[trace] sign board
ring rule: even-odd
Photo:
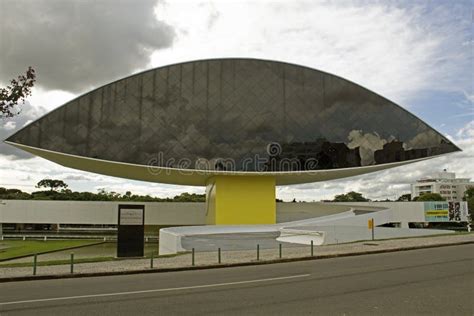
[[[374,220],[373,219],[369,219],[368,222],[368,229],[372,229],[374,224]]]
[[[144,253],[144,239],[145,209],[144,205],[131,205],[127,204],[118,206],[118,224],[117,247],[117,257],[143,257]]]
[[[456,222],[463,221],[467,221],[468,210],[467,209],[467,202],[464,201],[460,202],[443,202],[436,202],[424,202],[424,213],[426,222],[448,222],[452,221]]]
[[[143,209],[135,209],[121,208],[120,211],[119,225],[143,225],[144,223],[144,214]]]

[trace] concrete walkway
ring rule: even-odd
[[[362,254],[372,251],[397,250],[414,247],[428,247],[470,242],[474,244],[474,234],[456,235],[402,239],[359,242],[335,245],[319,246],[314,246],[314,256],[321,257],[354,254]],[[74,264],[74,274],[132,271],[139,270],[150,270],[150,259],[128,259],[103,262]],[[162,257],[154,259],[154,269],[191,267],[192,257],[190,252],[172,257]],[[227,251],[222,248],[221,259],[222,264],[241,263],[256,261],[257,257],[257,250],[235,251]],[[292,258],[302,258],[311,256],[311,246],[297,247],[286,247],[283,243],[282,250],[283,259]],[[0,267],[0,281],[5,278],[31,276],[33,267],[24,267],[12,268]],[[218,264],[218,256],[217,251],[195,252],[195,266],[214,265]],[[37,266],[37,275],[42,276],[47,275],[70,274],[70,265],[56,265],[54,266]],[[279,259],[279,247],[272,249],[260,249],[260,261]],[[41,255],[37,260],[41,262]]]

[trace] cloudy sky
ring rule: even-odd
[[[446,168],[462,177],[474,177],[474,70],[473,9],[471,1],[367,1],[211,1],[93,0],[72,1],[50,0],[0,0],[0,85],[4,86],[31,65],[37,70],[37,85],[18,118],[0,121],[0,137],[1,141],[26,124],[75,97],[93,88],[142,70],[188,60],[218,57],[251,57],[280,60],[308,66],[342,76],[387,97],[413,113],[444,134],[462,148],[463,152],[389,170],[342,180],[277,188],[277,196],[286,200],[296,199],[310,201],[330,198],[337,194],[353,190],[358,191],[373,199],[392,198],[409,191],[408,183]],[[126,180],[72,170],[24,153],[5,144],[0,144],[0,186],[32,191],[37,182],[46,177],[62,179],[74,190],[96,192],[98,188],[124,193],[129,190],[135,193],[163,196],[173,196],[185,191],[203,193],[203,188],[156,184]]]

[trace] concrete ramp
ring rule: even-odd
[[[258,243],[264,248],[277,248],[279,243],[286,243],[285,247],[292,245],[310,245],[312,240],[314,245],[322,245],[344,243],[365,240],[371,240],[372,233],[368,226],[368,220],[373,219],[376,226],[394,222],[394,211],[390,208],[379,206],[348,206],[349,210],[330,215],[269,225],[231,225],[195,226],[164,228],[160,230],[160,239],[159,248],[161,255],[189,251],[193,248],[199,251],[214,251],[218,248],[225,250],[239,250],[254,249]],[[383,239],[448,234],[455,233],[452,231],[442,230],[375,227],[375,239]]]

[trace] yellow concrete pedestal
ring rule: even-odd
[[[208,181],[206,191],[206,223],[210,225],[228,225],[251,224],[276,224],[275,177],[259,176],[214,176]]]

